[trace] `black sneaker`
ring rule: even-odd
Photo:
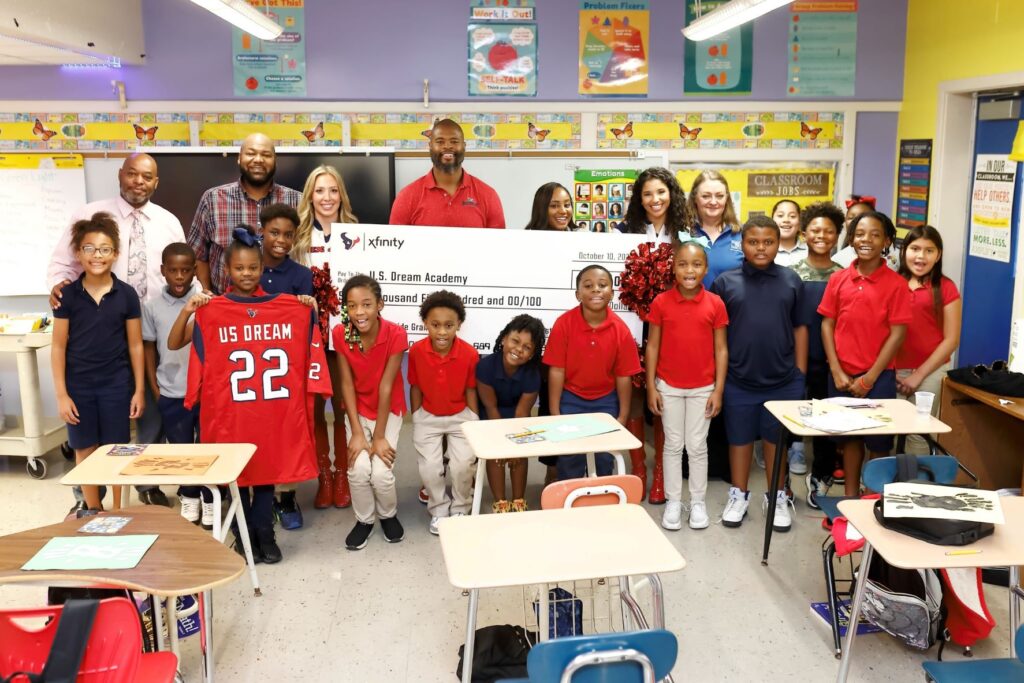
[[[173,506],[164,493],[158,488],[153,488],[155,489],[146,490],[139,493],[139,497],[142,503],[146,505],[161,505],[169,508]]]
[[[254,536],[250,536],[250,543],[253,555],[253,560],[254,564],[262,563],[264,559],[260,550],[260,545]],[[237,533],[232,548],[245,560],[245,554],[244,547]]]
[[[97,509],[91,509],[83,507],[76,510],[75,516],[79,519],[98,515],[101,511]]]
[[[256,530],[256,535],[264,562],[268,564],[272,564],[280,562],[282,558],[281,550],[276,543],[274,532],[272,528],[261,528]]]
[[[396,543],[402,541],[404,537],[404,530],[402,525],[396,516],[389,518],[381,519],[380,522],[385,539],[389,543]]]
[[[374,525],[357,521],[355,525],[346,538],[345,542],[347,550],[361,550],[366,546],[369,538],[372,534],[374,529]],[[399,531],[401,535],[401,525],[399,524]],[[392,518],[396,523],[398,519]],[[398,540],[402,540],[400,536]]]

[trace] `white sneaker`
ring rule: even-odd
[[[804,451],[804,445],[802,441],[797,441],[791,447],[788,454],[789,466],[790,472],[795,475],[805,475],[807,472],[807,468]]]
[[[212,530],[214,525],[215,513],[214,502],[207,502],[203,501],[201,505],[202,510],[201,523],[202,528],[206,530]]]
[[[179,496],[181,507],[180,513],[183,518],[190,522],[195,523],[200,520],[200,499],[187,497],[183,496]]]
[[[765,469],[765,464],[763,452],[763,443],[759,440],[754,443],[753,450],[754,463],[761,469]]]
[[[668,500],[666,504],[661,523],[662,528],[669,530],[680,530],[682,525],[681,519],[682,509],[682,503],[679,501]]]
[[[439,517],[431,517],[429,528],[429,532],[434,535],[439,535],[438,527]]]
[[[742,491],[736,487],[730,487],[729,492],[729,499],[722,516],[722,524],[727,527],[734,528],[739,527],[747,513],[750,493]]]
[[[789,508],[794,504],[789,498],[785,491],[779,490],[775,499],[775,515],[773,523],[773,530],[777,532],[788,532],[792,526],[792,517]],[[768,503],[768,494],[765,492],[763,500],[763,511],[767,513]]]
[[[689,527],[692,529],[706,529],[709,525],[709,520],[704,501],[696,501],[691,502],[689,514]]]

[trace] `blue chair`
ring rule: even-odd
[[[834,655],[837,659],[841,658],[841,637],[838,616],[840,597],[851,600],[854,587],[852,554],[849,558],[851,579],[836,580],[835,567],[836,550],[831,534],[822,542],[822,557],[831,618],[831,623],[834,646]],[[948,455],[917,456],[920,479],[926,479],[943,484],[954,483],[959,470],[963,469],[955,457]],[[896,456],[868,460],[864,465],[862,473],[862,482],[868,490],[881,493],[885,484],[891,483],[896,479],[898,471],[898,460]],[[817,499],[822,511],[831,522],[842,515],[838,509],[838,503],[851,497],[837,496],[835,497],[821,497]],[[839,582],[845,583],[846,587],[843,591],[838,587]],[[973,477],[971,473],[964,470],[969,475]]]
[[[678,646],[676,636],[665,630],[647,630],[641,631],[565,637],[539,643],[532,648],[527,659],[528,679],[505,679],[502,683],[654,683],[668,677],[677,658]]]
[[[1015,635],[1015,647],[1016,657],[984,660],[949,662],[928,661],[922,663],[927,680],[936,683],[974,683],[981,680],[987,683],[1018,683],[1024,680],[1024,626],[1020,626]]]

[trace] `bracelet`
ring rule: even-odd
[[[862,375],[855,380],[855,382],[860,384],[860,385],[865,391],[869,391],[873,387],[873,383],[869,384],[865,381]]]

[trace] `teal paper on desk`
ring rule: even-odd
[[[81,570],[104,569],[124,569],[135,568],[159,536],[155,534],[137,534],[100,537],[83,536],[69,537],[56,537],[47,542],[21,569],[25,570]]]
[[[550,442],[562,442],[616,431],[616,427],[607,423],[585,415],[578,416],[566,416],[560,420],[547,423],[538,428],[543,430],[543,436]]]

